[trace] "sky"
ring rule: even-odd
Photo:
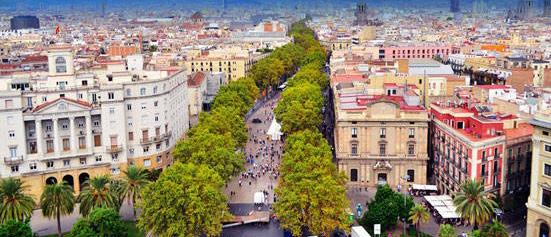
[[[0,0],[0,8],[20,9],[47,8],[70,8],[74,9],[79,7],[86,8],[97,8],[103,2],[112,7],[127,6],[140,7],[161,6],[175,7],[173,6],[196,8],[220,7],[223,0]],[[267,7],[274,6],[289,6],[304,5],[308,6],[325,5],[348,7],[358,1],[352,0],[226,0],[226,4],[231,7],[247,5],[251,5]],[[369,6],[382,6],[405,7],[418,6],[424,8],[432,6],[438,8],[445,8],[449,7],[449,0],[365,0]],[[485,0],[489,6],[500,7],[511,7],[515,5],[518,0]],[[473,0],[461,0],[461,7],[464,9],[470,9]],[[537,4],[541,5],[544,0],[536,0]]]

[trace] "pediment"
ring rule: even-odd
[[[46,102],[38,106],[33,110],[33,114],[49,114],[74,112],[87,111],[91,110],[91,105],[88,103],[83,101],[75,100],[64,98],[60,98],[53,101]]]
[[[371,111],[371,117],[376,118],[395,118],[399,109],[399,105],[396,103],[392,101],[388,101],[382,100],[383,101],[378,101],[373,103],[369,105],[369,107]]]

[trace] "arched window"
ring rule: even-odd
[[[539,237],[549,237],[549,227],[546,223],[542,223],[540,224]]]
[[[66,61],[64,57],[58,57],[55,59],[56,73],[65,73],[67,72],[67,68]]]

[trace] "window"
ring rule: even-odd
[[[146,94],[146,88],[141,88],[140,91],[140,95],[142,95],[142,96]]]
[[[156,144],[156,150],[160,150],[161,148],[161,144]]]
[[[382,143],[380,144],[379,145],[379,152],[381,156],[385,156],[386,154],[386,144]]]
[[[102,160],[102,156],[100,155],[98,156],[96,156],[95,159],[96,162],[101,162]]]
[[[101,146],[101,135],[94,135],[94,146],[97,147]]]
[[[8,133],[10,138],[14,138],[15,136],[15,131],[12,130],[8,131]]]
[[[116,167],[111,169],[113,175],[117,175],[120,174],[120,168]]]
[[[69,138],[64,138],[62,139],[63,151],[67,151],[70,150],[70,142]]]
[[[29,165],[29,169],[32,170],[36,170],[37,168],[37,167],[36,163],[30,163]]]
[[[129,141],[133,141],[134,139],[134,137],[133,132],[128,132],[128,139]]]
[[[19,166],[17,165],[13,166],[11,166],[11,172],[14,173],[19,172]]]
[[[141,109],[146,109],[146,103],[141,103]]]
[[[10,153],[10,157],[14,158],[15,157],[17,156],[17,147],[10,147],[9,149]]]
[[[109,108],[109,110],[110,114],[114,114],[115,112],[115,108]]]
[[[156,157],[156,161],[159,165],[159,163],[162,163],[162,156],[158,156]]]
[[[415,176],[415,170],[410,170],[412,169],[408,170],[407,171],[407,182],[414,182],[415,178],[414,180]]]
[[[415,144],[408,144],[408,155],[412,156],[415,155]]]
[[[415,138],[415,128],[409,128],[409,130],[408,137],[411,138]]]
[[[542,135],[547,136],[549,135],[549,132],[547,131],[542,131]]]
[[[157,94],[158,89],[157,86],[154,86],[153,89],[153,94]]]
[[[357,155],[358,153],[358,144],[354,143],[352,143],[351,146],[351,154],[353,155]]]
[[[81,80],[81,85],[83,86],[87,86],[88,85],[87,80],[83,80],[82,82]]]
[[[48,140],[46,141],[47,153],[52,153],[54,150],[53,144],[53,140]]]
[[[79,162],[80,162],[81,165],[86,165],[87,161],[86,158],[80,158]]]
[[[150,159],[144,159],[143,163],[144,167],[148,167],[151,166],[151,162]]]
[[[351,130],[351,134],[352,138],[357,138],[357,128],[355,127],[354,126]]]
[[[457,128],[459,129],[463,129],[464,127],[464,123],[460,121],[458,122],[457,123]]]
[[[350,181],[353,182],[357,182],[358,180],[358,170],[356,169],[351,169],[350,172]]]
[[[13,100],[9,99],[11,100],[5,100],[5,107],[6,109],[14,107],[13,106]]]
[[[130,110],[132,109],[132,105],[131,104],[127,104],[127,110],[131,111]]]
[[[551,207],[551,191],[550,191],[546,189],[542,189],[542,202],[541,204],[546,207]]]
[[[380,138],[386,138],[386,128],[380,128]]]
[[[539,232],[539,236],[537,237],[549,237],[549,226],[545,223],[541,223],[539,228],[540,228]]]
[[[48,168],[53,168],[54,166],[54,162],[53,161],[50,161],[46,162],[47,169]]]
[[[62,128],[63,130],[67,130],[68,128],[68,123],[62,123]]]
[[[147,146],[143,148],[143,152],[145,153],[149,152],[149,147]]]
[[[158,101],[154,101],[154,107],[157,107],[158,105]]]
[[[78,139],[79,149],[85,149],[86,147],[86,142],[85,137],[79,137]]]
[[[548,176],[551,176],[551,165],[547,164],[545,164],[544,167],[544,174]]]
[[[67,71],[66,65],[66,61],[64,57],[57,57],[55,60],[56,73],[66,73]]]
[[[70,160],[63,160],[63,166],[65,167],[69,167],[70,165]]]
[[[547,144],[544,145],[544,150],[547,152],[551,152],[551,145]]]
[[[131,89],[126,89],[126,96],[131,96]]]

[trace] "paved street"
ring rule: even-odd
[[[247,126],[249,134],[249,139],[245,147],[246,158],[247,162],[245,166],[245,170],[239,175],[233,178],[227,185],[225,192],[229,198],[229,204],[240,203],[253,203],[254,193],[263,191],[267,194],[265,199],[267,203],[273,203],[274,197],[273,190],[277,184],[278,168],[283,145],[283,141],[272,141],[266,133],[274,116],[273,111],[279,98],[279,94],[273,98],[267,101],[251,115],[247,121]],[[260,119],[261,123],[252,123],[256,119]]]

